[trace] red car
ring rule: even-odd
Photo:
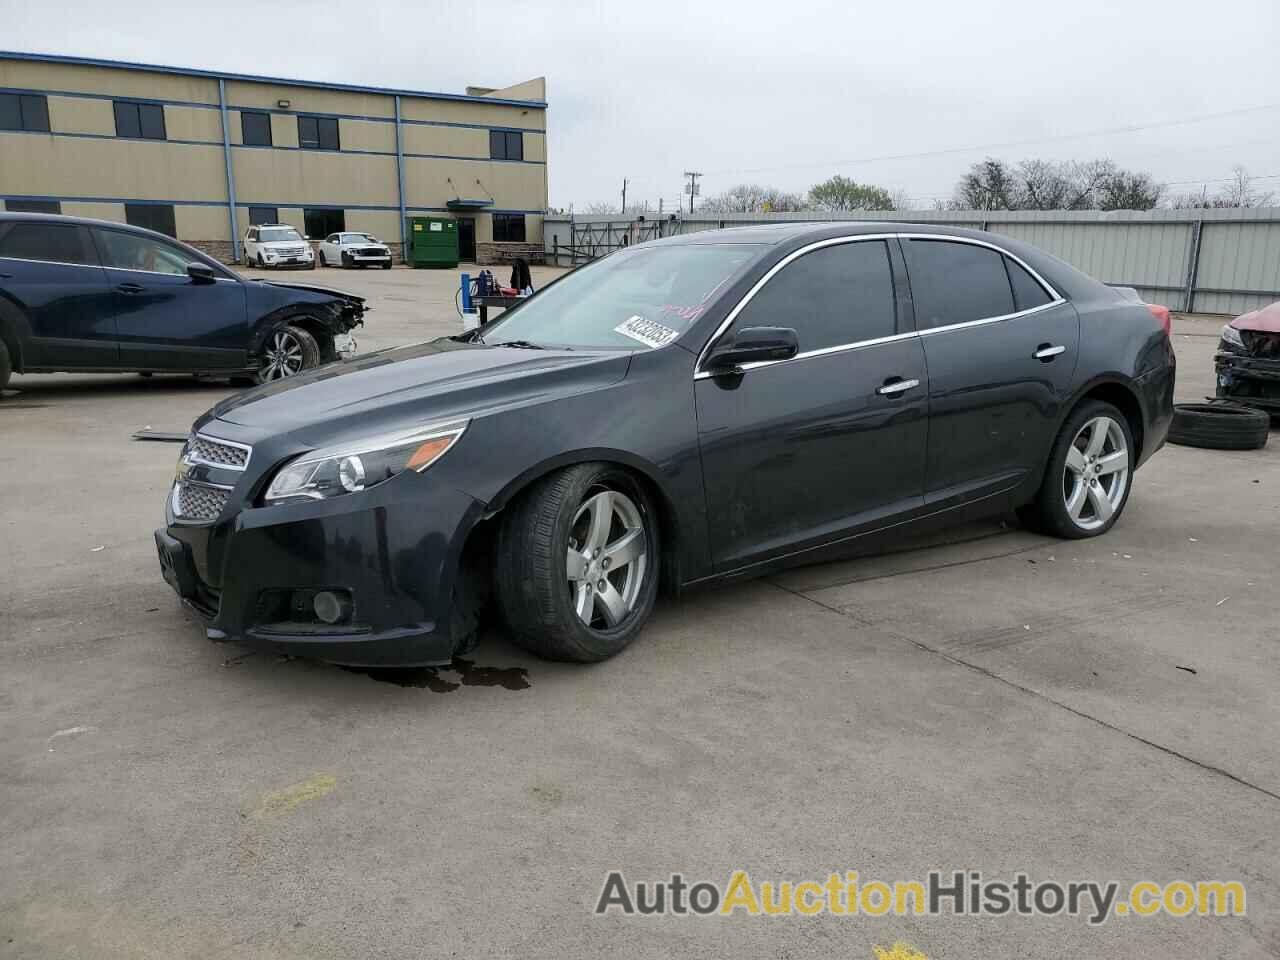
[[[1218,397],[1232,399],[1251,406],[1265,409],[1280,415],[1280,301],[1265,307],[1239,316],[1224,327],[1215,361]]]

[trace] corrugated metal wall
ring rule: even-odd
[[[661,223],[664,236],[758,223],[819,220],[884,220],[945,224],[984,229],[1028,242],[1063,259],[1106,284],[1135,286],[1148,300],[1186,311],[1237,314],[1280,300],[1280,208],[1259,209],[1045,212],[921,211],[827,215],[800,213],[761,215],[684,215]],[[547,217],[543,227],[547,253],[564,264],[580,262],[653,233],[652,216],[642,232],[637,221],[607,216]],[[581,243],[590,228],[591,247]]]

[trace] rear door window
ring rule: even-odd
[[[892,271],[885,241],[877,240],[845,243],[817,249],[794,260],[775,275],[743,309],[735,321],[734,329],[756,326],[779,326],[795,328],[801,353],[891,336],[897,331]]]
[[[1051,297],[1040,283],[1033,278],[1020,264],[1006,256],[1005,263],[1013,293],[1016,310],[1021,311],[1031,309],[1051,302]]]
[[[910,239],[903,241],[918,328],[922,330],[1012,314],[1015,310],[1013,294],[1002,254],[988,247],[955,241]]]
[[[16,222],[0,238],[0,257],[71,264],[97,264],[88,244],[85,228],[77,225],[36,222]]]

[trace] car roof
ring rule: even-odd
[[[918,233],[979,239],[996,242],[990,233],[936,223],[918,223],[906,221],[848,220],[827,220],[823,221],[794,221],[736,226],[729,222],[722,228],[677,235],[653,242],[674,244],[743,243],[772,245],[795,240],[815,240],[835,236],[889,233]]]

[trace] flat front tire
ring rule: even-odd
[[[1054,443],[1041,487],[1035,500],[1017,511],[1020,518],[1029,528],[1066,539],[1082,539],[1104,534],[1117,522],[1126,504],[1131,488],[1134,463],[1138,455],[1126,417],[1113,405],[1100,401],[1087,401],[1076,408],[1065,421]]]
[[[659,579],[660,542],[656,514],[648,493],[632,474],[615,466],[597,463],[573,466],[542,479],[510,506],[500,529],[497,548],[497,591],[501,608],[516,643],[544,659],[595,663],[617,654],[637,637],[653,611]]]

